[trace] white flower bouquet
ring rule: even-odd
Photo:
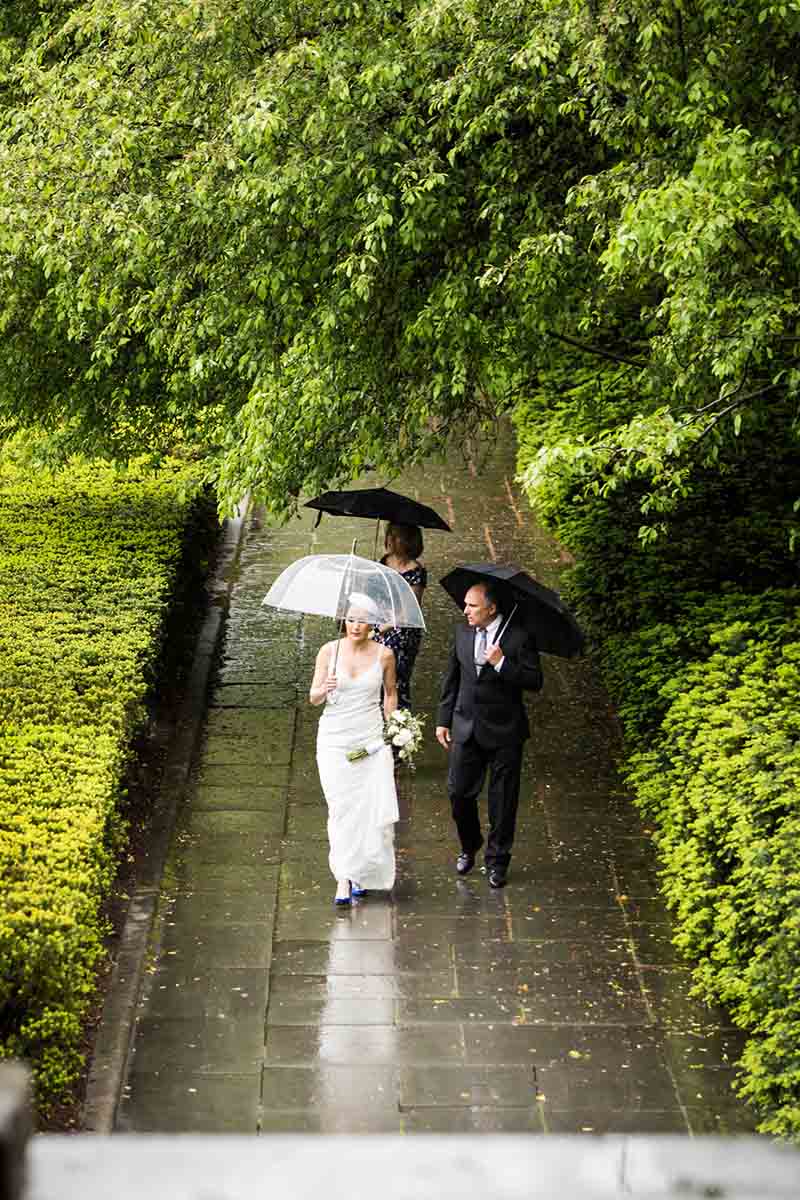
[[[384,734],[385,741],[398,751],[398,757],[412,769],[414,768],[413,758],[421,745],[424,719],[415,715],[408,709],[399,708],[392,712],[385,723]]]

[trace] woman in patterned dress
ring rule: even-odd
[[[380,562],[398,571],[412,588],[421,604],[427,581],[427,569],[418,561],[423,551],[423,538],[420,530],[417,526],[389,523],[387,527],[385,537],[385,553]],[[398,695],[398,707],[411,708],[410,679],[422,638],[422,630],[417,628],[400,628],[384,624],[375,634],[375,639],[391,649],[395,654]]]

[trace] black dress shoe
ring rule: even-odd
[[[475,853],[462,852],[458,856],[456,862],[456,871],[461,876],[468,874],[474,866],[475,862]]]
[[[496,867],[490,869],[488,876],[488,881],[491,888],[501,888],[506,886],[507,880],[506,872]]]

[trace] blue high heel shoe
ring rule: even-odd
[[[367,895],[367,889],[360,886],[359,882],[351,881],[351,896],[354,898],[361,898]]]
[[[337,893],[333,902],[335,907],[341,907],[350,906],[351,902],[351,886],[349,881],[347,881],[347,896],[339,896],[339,888],[337,885]]]

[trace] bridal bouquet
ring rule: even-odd
[[[398,757],[413,769],[414,765],[413,759],[422,742],[423,718],[414,715],[410,710],[400,708],[391,713],[385,724],[384,735],[385,740],[389,745],[398,750]]]

